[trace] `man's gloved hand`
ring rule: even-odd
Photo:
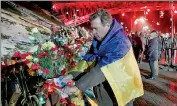
[[[62,90],[62,92],[68,95],[73,95],[71,94],[75,92],[79,89],[75,86],[71,87],[67,86],[65,86]]]

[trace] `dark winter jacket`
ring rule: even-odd
[[[149,41],[148,49],[147,54],[148,52],[148,60],[153,61],[157,60],[159,56],[159,48],[158,50],[159,42],[159,38],[157,37],[154,38]]]

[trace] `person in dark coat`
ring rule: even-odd
[[[162,56],[160,55],[162,55],[163,47],[163,38],[160,33],[159,35],[158,33],[158,46],[159,58],[160,59],[158,59],[159,61]]]
[[[155,79],[158,74],[158,70],[159,72],[158,68],[159,68],[158,64],[159,50],[158,48],[159,40],[158,36],[157,31],[153,30],[150,35],[150,38],[148,39],[150,39],[148,47],[148,52],[147,50],[148,55],[148,59],[150,68],[151,70],[151,74],[149,78],[149,79],[153,79],[151,80]]]
[[[126,69],[125,71],[130,71],[134,72],[137,71],[136,75],[138,75],[139,76],[134,79],[132,79],[127,85],[126,81],[118,84],[123,84],[127,86],[131,86],[131,81],[133,81],[133,86],[134,84],[138,78],[139,87],[134,88],[141,88],[137,91],[132,91],[128,92],[129,97],[128,97],[129,99],[125,104],[121,103],[124,105],[129,106],[133,106],[133,104],[134,98],[138,97],[143,95],[143,88],[139,70],[137,63],[134,57],[131,44],[128,38],[123,32],[122,26],[114,19],[113,18],[113,21],[111,16],[107,11],[103,9],[99,9],[98,11],[90,16],[90,20],[92,29],[93,30],[94,38],[91,49],[91,53],[87,54],[84,58],[86,61],[91,61],[95,59],[96,63],[95,67],[90,70],[91,71],[86,73],[81,73],[85,75],[82,75],[78,72],[72,72],[68,75],[64,77],[64,80],[73,79],[75,80],[75,86],[73,87],[69,87],[67,86],[62,89],[63,92],[69,95],[78,90],[85,91],[88,89],[93,87],[94,93],[98,102],[98,106],[116,106],[118,105],[117,101],[118,99],[116,98],[115,91],[113,93],[113,89],[111,85],[116,79],[111,83],[110,83],[108,79],[113,77],[106,77],[106,72],[113,71],[118,72],[122,71]],[[110,68],[111,67],[111,63],[115,63],[115,61],[121,60],[125,55],[129,54],[130,51],[132,57],[127,61],[125,63],[121,63],[123,67],[122,68],[124,69],[119,69],[119,67],[112,68],[112,70],[107,70],[103,72],[102,66],[103,67],[107,65],[108,63]],[[131,69],[124,68],[128,65],[130,65],[134,63],[134,66],[129,66],[127,67]],[[116,80],[121,80],[121,78],[120,78]],[[130,97],[131,96],[136,96],[134,97]],[[133,78],[132,76],[130,79]],[[133,93],[138,92],[135,94]],[[121,102],[118,101],[120,104]],[[131,64],[129,62],[131,61]],[[130,68],[133,67],[135,68]],[[116,86],[118,85],[113,85]]]
[[[132,44],[134,52],[135,57],[137,61],[137,62],[141,62],[139,60],[139,56],[143,51],[143,45],[142,47],[143,44],[141,38],[139,37],[137,32],[136,31],[135,35],[132,36]]]

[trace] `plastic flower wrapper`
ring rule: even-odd
[[[43,43],[41,49],[43,50],[47,49],[50,50],[51,48],[55,48],[55,44],[53,42],[47,41],[49,42],[45,42],[44,45]]]
[[[41,34],[37,28],[36,27],[31,30],[29,38],[32,44],[34,45],[41,44],[45,42],[47,41],[45,40],[50,40],[50,38],[46,35]]]

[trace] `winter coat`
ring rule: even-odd
[[[148,60],[153,61],[157,60],[159,56],[159,48],[158,50],[159,42],[159,38],[157,37],[153,37],[155,38],[150,39],[148,47],[148,52],[147,50],[148,56]]]
[[[103,67],[114,62],[123,58],[131,49],[131,44],[127,36],[123,33],[122,26],[115,20],[113,20],[113,23],[104,40],[100,43],[96,40],[93,41],[91,49],[92,49],[92,53],[86,55],[84,59],[87,61],[91,61],[96,60],[97,62],[95,67],[90,70],[92,71],[85,73],[87,74],[82,75],[82,77],[77,80],[77,76],[78,78],[80,75],[80,74],[76,76],[76,85],[80,90],[84,91],[88,89],[93,87],[95,95],[97,99],[98,103],[99,106],[115,106],[117,105],[117,101],[111,87],[110,86],[101,69],[101,67]],[[137,64],[135,58],[131,59]],[[132,54],[133,56],[133,52],[131,52]]]

